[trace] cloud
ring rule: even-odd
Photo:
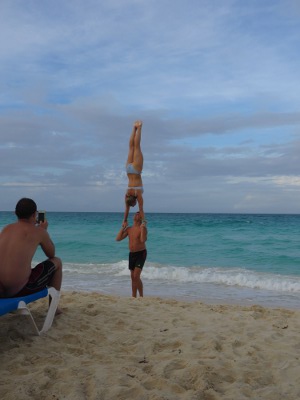
[[[300,89],[298,45],[299,30],[298,23],[299,7],[295,1],[259,2],[190,0],[188,8],[183,0],[149,0],[112,0],[108,2],[75,0],[71,2],[30,0],[26,2],[2,0],[0,12],[1,53],[0,108],[0,179],[1,209],[11,209],[19,197],[26,195],[34,197],[49,210],[73,210],[122,211],[127,179],[124,169],[132,124],[135,119],[144,119],[142,143],[145,161],[143,175],[146,211],[243,212],[299,212],[299,136],[300,116],[298,94]]]

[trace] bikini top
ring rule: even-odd
[[[141,175],[141,173],[136,170],[131,163],[127,165],[126,168],[126,172],[129,174]]]

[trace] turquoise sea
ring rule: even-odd
[[[260,304],[259,305],[292,308],[300,308],[300,245],[299,241],[300,223],[300,215],[199,214],[167,214],[153,213],[147,214],[148,226],[148,257],[142,275],[146,296],[154,296],[192,300],[199,300],[211,303]],[[46,214],[49,222],[48,230],[56,245],[57,255],[62,258],[64,266],[63,290],[98,291],[102,293],[126,296],[131,294],[129,271],[127,266],[128,250],[127,239],[122,242],[116,242],[115,237],[121,225],[123,213],[50,212]],[[0,212],[0,230],[5,225],[16,220],[13,212]],[[44,258],[42,252],[38,251],[35,257],[35,263]]]

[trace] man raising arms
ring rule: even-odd
[[[142,221],[139,211],[134,216],[133,226],[124,228],[123,225],[116,237],[116,241],[120,241],[128,237],[129,241],[129,268],[131,272],[132,292],[132,297],[137,297],[137,291],[141,297],[143,297],[143,284],[141,278],[140,278],[144,264],[146,260],[147,254],[146,246],[147,234],[146,221]]]

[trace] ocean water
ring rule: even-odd
[[[147,214],[148,226],[148,257],[142,274],[145,296],[155,296],[191,300],[200,300],[209,303],[259,304],[265,306],[300,308],[300,248],[299,244],[300,215],[199,214],[167,214],[153,213]],[[56,246],[57,255],[62,258],[64,269],[63,290],[97,291],[102,293],[126,296],[131,296],[130,274],[128,270],[128,241],[116,242],[115,238],[122,221],[122,213],[70,213],[50,212],[46,214],[49,222],[48,230]],[[11,212],[0,212],[0,230],[5,225],[16,220]],[[35,255],[34,264],[45,258],[39,249]]]

